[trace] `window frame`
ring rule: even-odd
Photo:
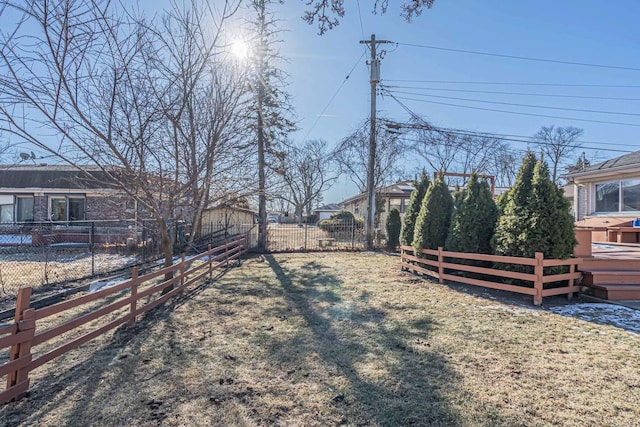
[[[52,194],[48,196],[48,212],[47,212],[49,220],[53,222],[59,222],[70,223],[72,224],[78,222],[86,221],[86,199],[87,199],[85,195],[64,195]],[[83,206],[82,214],[83,218],[70,220],[71,203],[70,201],[71,199],[81,199]],[[62,198],[65,202],[64,208],[65,210],[64,217],[63,219],[53,220],[53,204],[52,204],[54,200],[61,200]]]
[[[592,209],[593,214],[599,215],[610,214],[626,214],[633,215],[636,213],[640,212],[640,210],[624,210],[624,183],[632,181],[640,181],[640,177],[628,177],[626,178],[620,178],[615,180],[611,180],[596,182],[593,183],[592,192],[593,196]],[[598,210],[598,199],[597,201],[598,193],[598,186],[607,184],[617,184],[617,210],[602,211]]]

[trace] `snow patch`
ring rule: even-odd
[[[91,283],[88,292],[90,293],[98,291],[102,289],[106,289],[117,285],[127,280],[123,278],[112,278],[114,279],[109,279],[96,281]]]
[[[640,333],[640,311],[626,307],[612,304],[598,303],[583,303],[549,308],[547,311],[569,317],[574,317],[579,319],[604,325],[609,325],[623,329],[636,334]]]

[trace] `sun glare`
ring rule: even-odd
[[[240,59],[245,59],[248,57],[249,51],[249,47],[247,43],[241,40],[238,40],[233,43],[231,47],[231,51],[233,55]]]

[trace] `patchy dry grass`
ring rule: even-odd
[[[623,330],[556,315],[541,309],[501,302],[427,282],[400,271],[398,258],[379,254],[322,253],[318,254],[286,254],[248,260],[219,279],[154,312],[135,325],[104,336],[35,371],[30,397],[0,408],[0,425],[223,425],[242,426],[263,425],[476,426],[637,426],[640,422],[640,337]]]

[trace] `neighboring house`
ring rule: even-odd
[[[600,231],[608,232],[613,227],[626,227],[631,226],[632,221],[640,216],[640,151],[636,151],[583,169],[563,176],[570,182],[565,188],[565,194],[572,204],[577,225],[601,229]],[[594,240],[600,240],[601,236],[597,236],[594,232]],[[637,234],[634,240],[638,240]]]
[[[97,167],[82,166],[87,173],[70,166],[54,165],[9,165],[0,167],[0,223],[62,222],[71,223],[78,221],[98,221],[132,219],[136,217],[137,206],[134,200],[124,195],[111,184],[107,175]]]
[[[413,180],[404,180],[388,186],[376,189],[376,197],[383,200],[384,211],[380,215],[378,225],[383,228],[388,214],[394,208],[400,212],[401,217],[403,217],[410,198],[411,193],[414,189]],[[352,212],[354,216],[364,218],[366,210],[366,193],[362,193],[345,200],[341,203],[344,209]]]
[[[313,210],[313,213],[316,217],[318,222],[322,220],[327,219],[332,215],[339,212],[343,209],[341,205],[336,203],[331,203],[318,207]]]

